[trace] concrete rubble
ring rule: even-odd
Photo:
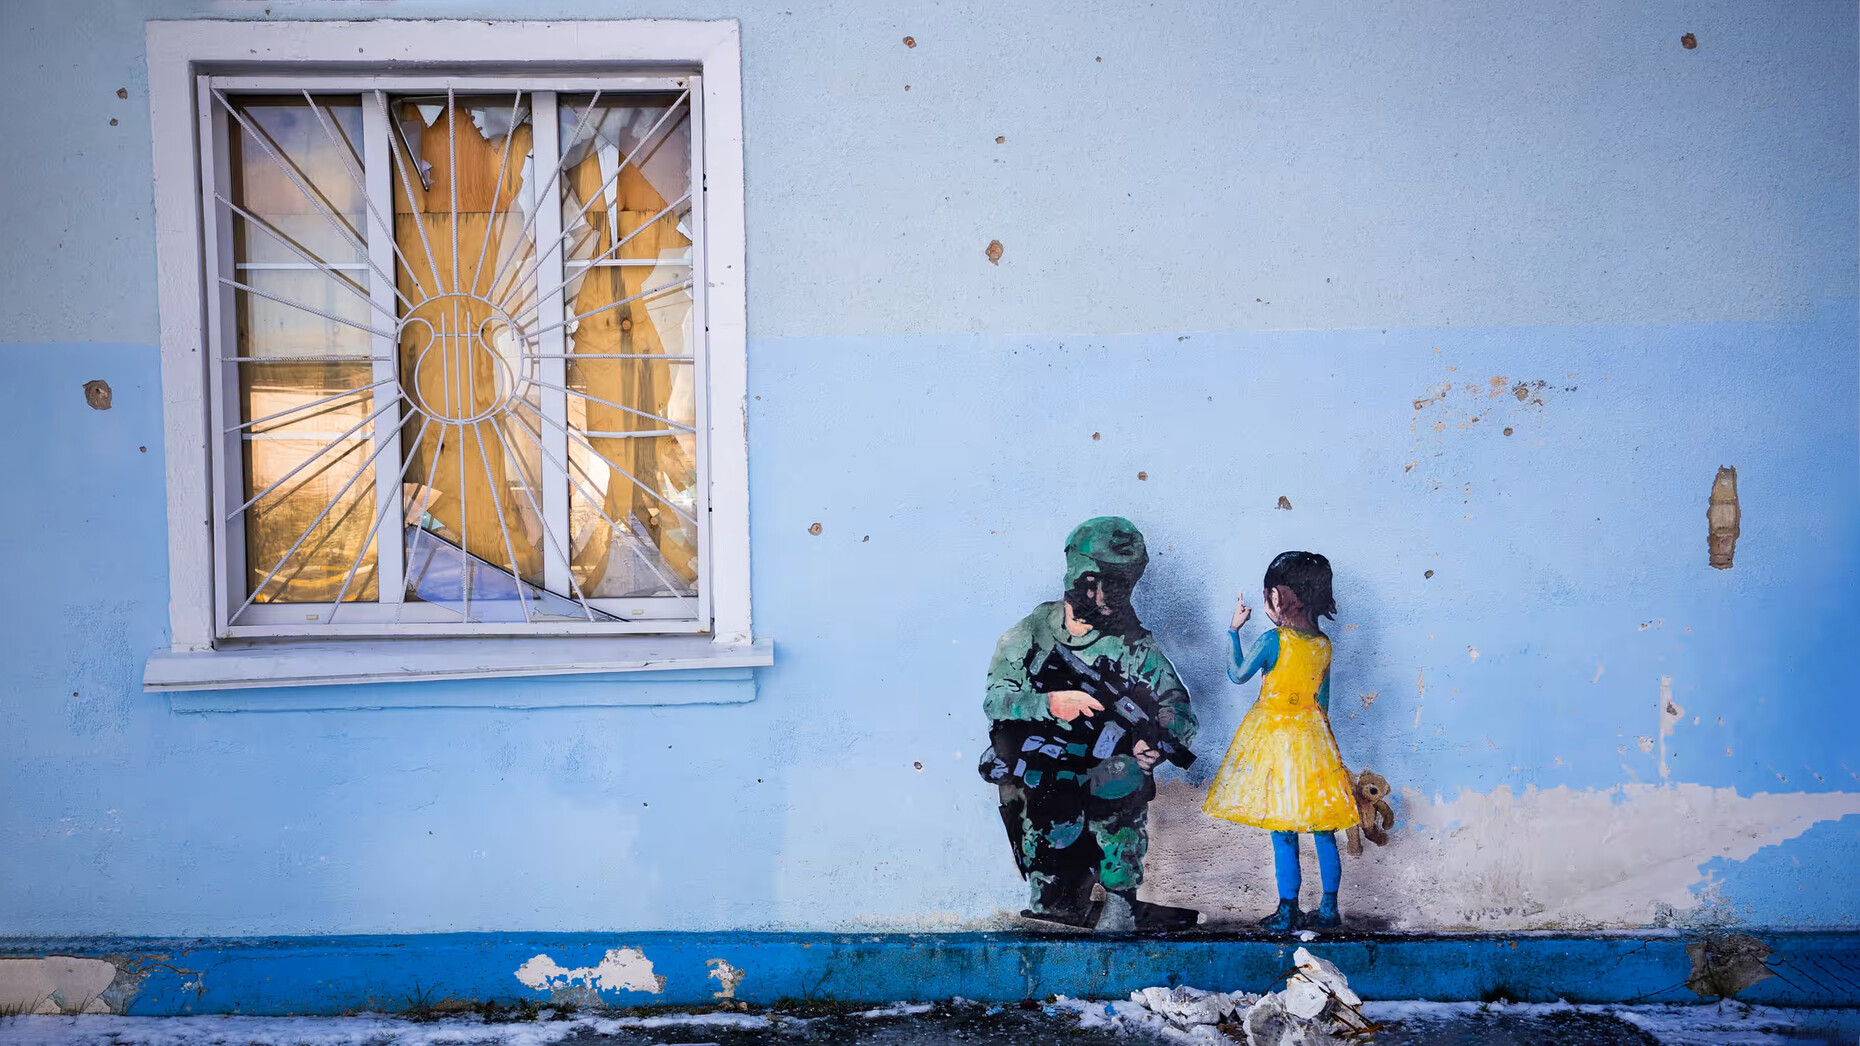
[[[1336,966],[1301,947],[1294,952],[1294,968],[1282,990],[1261,996],[1243,992],[1213,992],[1186,986],[1147,988],[1132,992],[1128,1001],[1099,1003],[1065,999],[1058,1004],[1079,1014],[1082,1028],[1109,1028],[1191,1046],[1336,1046],[1358,1040],[1374,1026],[1362,1013],[1362,999],[1349,987],[1347,978]]]

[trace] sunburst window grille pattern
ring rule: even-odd
[[[220,629],[223,636],[703,631],[707,619],[701,253],[701,172],[695,151],[693,77],[640,86],[574,92],[450,83],[374,89],[243,92],[203,79],[211,334],[215,356]]]

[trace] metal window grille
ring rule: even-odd
[[[707,632],[710,623],[701,96],[695,75],[538,80],[502,77],[198,77],[212,428],[216,626],[223,637]]]

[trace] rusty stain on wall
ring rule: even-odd
[[[1735,545],[1741,531],[1741,508],[1738,496],[1736,471],[1734,467],[1721,466],[1718,470],[1712,486],[1708,504],[1708,545],[1710,566],[1717,569],[1730,569],[1733,565]]]

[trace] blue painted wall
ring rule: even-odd
[[[1581,5],[1572,10],[1221,4],[1184,12],[1097,5],[780,5],[172,2],[101,7],[16,0],[0,9],[0,55],[19,78],[0,130],[16,143],[0,202],[5,427],[16,448],[0,540],[10,553],[14,598],[0,603],[0,934],[212,935],[483,930],[950,928],[980,926],[1021,903],[988,791],[975,776],[981,679],[995,636],[1058,585],[1063,534],[1085,515],[1122,512],[1144,527],[1155,558],[1137,603],[1195,691],[1210,757],[1218,757],[1247,700],[1222,679],[1222,628],[1233,597],[1283,547],[1323,550],[1339,568],[1338,734],[1345,753],[1404,788],[1403,814],[1466,793],[1566,788],[1672,812],[1661,831],[1692,838],[1700,903],[1754,926],[1852,926],[1860,905],[1860,816],[1837,812],[1858,791],[1851,639],[1860,627],[1860,311],[1856,305],[1856,10],[1851,4]],[[138,687],[143,658],[166,641],[166,555],[142,21],[154,17],[265,17],[699,16],[743,19],[750,227],[751,483],[756,631],[777,642],[754,703],[733,706],[179,715]],[[1748,857],[1711,859],[1718,827],[1637,783],[1791,795],[1806,819]],[[1718,465],[1737,466],[1744,514],[1735,570],[1706,567],[1704,503]],[[1686,712],[1658,758],[1660,677]],[[1424,889],[1464,890],[1460,868],[1412,866]],[[82,383],[112,384],[110,412],[85,406]],[[1551,854],[1595,842],[1574,836],[1529,841]]]

